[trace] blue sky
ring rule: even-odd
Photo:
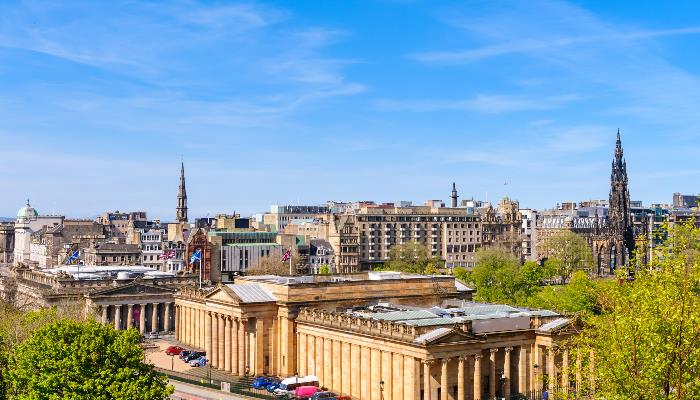
[[[527,1],[375,1],[176,2],[0,1],[0,181],[2,188],[0,215],[13,215],[28,196],[42,213],[55,212],[73,216],[92,216],[106,210],[147,210],[152,217],[173,218],[181,156],[186,163],[190,217],[236,211],[246,214],[264,210],[274,203],[319,203],[329,200],[423,201],[430,198],[447,199],[454,180],[462,196],[493,200],[505,195],[518,199],[523,207],[548,208],[561,201],[607,198],[615,132],[620,127],[628,163],[632,198],[646,202],[670,202],[673,191],[697,193],[700,115],[700,2],[665,3],[647,1],[591,2]]]

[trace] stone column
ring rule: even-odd
[[[224,348],[224,368],[227,372],[231,372],[231,326],[230,317],[226,316],[224,318],[224,335],[225,339]]]
[[[175,320],[174,318],[175,326],[175,339],[179,341],[181,341],[181,336],[180,331],[181,327],[180,314],[181,316],[180,310],[180,306],[176,304],[175,309]]]
[[[423,360],[423,386],[424,400],[430,400],[431,394],[431,379],[430,370],[435,361],[433,360]]]
[[[518,381],[519,392],[524,394],[528,392],[527,379],[527,368],[528,364],[527,355],[527,348],[524,346],[520,346],[518,370],[518,377],[519,383]]]
[[[440,379],[441,385],[441,400],[448,400],[449,395],[448,380],[448,365],[451,359],[447,358],[441,359],[441,381]]]
[[[247,364],[246,359],[246,328],[247,318],[240,318],[238,326],[238,376],[244,376],[246,372],[246,368]]]
[[[101,310],[102,316],[101,314],[102,324],[106,325],[108,321],[108,313],[107,315],[108,308],[107,310],[108,306],[107,305],[103,305],[101,306]]]
[[[589,355],[590,359],[589,366],[589,390],[590,394],[594,394],[595,392],[596,385],[595,384],[595,354],[593,350],[591,350]]]
[[[505,350],[504,366],[504,372],[503,393],[505,398],[508,399],[510,398],[511,386],[511,351],[514,349],[511,347],[507,347],[503,350]]]
[[[582,360],[580,352],[576,352],[576,374],[575,378],[576,382],[576,392],[577,396],[581,391],[582,387]]]
[[[210,361],[213,368],[218,368],[218,314],[212,312],[211,315],[212,326],[211,327],[211,350]]]
[[[145,333],[145,320],[146,312],[145,314],[146,304],[140,304],[139,328],[140,333],[143,334]]]
[[[475,354],[474,357],[474,400],[482,400],[482,393],[481,380],[482,376],[481,365],[482,354]]]
[[[548,378],[548,390],[550,394],[550,400],[552,396],[555,389],[556,375],[556,369],[554,363],[555,359],[554,354],[554,350],[551,346],[547,348],[547,356]]]
[[[165,332],[169,332],[172,331],[170,313],[171,307],[171,303],[169,302],[165,304],[165,309],[164,328]]]
[[[239,357],[238,326],[238,322],[236,318],[231,318],[231,330],[230,334],[231,338],[231,372],[236,375],[239,373]]]
[[[255,367],[254,370],[254,374],[259,375],[264,373],[264,339],[265,325],[264,321],[262,317],[257,317],[256,320],[255,345],[255,352],[254,350],[255,358],[254,363]],[[323,354],[322,347],[321,349],[321,355]]]
[[[496,374],[496,356],[498,351],[497,347],[490,350],[490,354],[489,363],[490,370],[489,375],[490,375],[489,382],[489,399],[492,399],[496,397],[496,383],[497,379]]]
[[[223,315],[219,314],[217,324],[218,329],[217,342],[218,347],[217,354],[218,357],[217,368],[221,369],[225,369],[225,321]]]
[[[458,385],[457,400],[466,400],[465,385],[465,363],[467,360],[466,356],[463,355],[458,357]]]
[[[130,329],[133,325],[133,304],[128,304],[127,309],[127,320],[126,329]]]
[[[211,312],[207,311],[205,314],[205,320],[204,327],[205,331],[204,338],[204,347],[206,354],[207,359],[213,360],[212,355],[212,317]]]
[[[540,372],[539,372],[543,367],[540,356],[539,346],[536,343],[532,345],[531,358],[532,369],[531,370],[531,385],[530,390],[538,390],[538,391],[542,389],[542,385],[539,378]]]
[[[158,330],[158,316],[157,312],[158,308],[158,303],[153,303],[152,306],[152,313],[151,328],[151,332],[157,332]]]
[[[114,320],[114,324],[115,330],[120,330],[121,328],[121,305],[115,305],[114,308],[114,313],[115,317]]]
[[[561,389],[564,394],[568,394],[569,390],[569,351],[568,347],[563,348],[562,363],[562,374]]]

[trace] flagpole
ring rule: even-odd
[[[200,254],[199,265],[199,287],[201,290],[202,286],[202,259]]]

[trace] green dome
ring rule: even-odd
[[[30,205],[29,201],[27,201],[27,204],[18,211],[17,216],[18,219],[26,219],[35,218],[38,216],[38,212]]]

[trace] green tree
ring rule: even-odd
[[[574,271],[583,269],[590,268],[593,262],[592,251],[585,238],[573,232],[567,230],[558,233],[544,240],[541,248],[541,252],[548,256],[545,266],[553,271],[566,282]]]
[[[165,376],[154,371],[153,367],[143,362],[144,353],[140,343],[140,335],[136,330],[118,331],[92,321],[83,322],[64,320],[44,326],[33,332],[28,339],[14,348],[11,353],[6,378],[9,400],[48,399],[167,399],[173,390],[167,383]]]
[[[330,274],[330,268],[327,264],[323,264],[319,269],[319,273],[322,274]]]
[[[595,398],[647,400],[662,399],[700,399],[700,347],[698,341],[700,333],[700,230],[692,222],[686,225],[677,225],[671,228],[668,243],[656,248],[654,256],[650,263],[637,271],[634,280],[627,279],[628,271],[619,270],[618,281],[601,286],[598,297],[602,313],[591,320],[577,340],[579,355],[594,354],[594,362],[583,368],[593,368],[595,380]]]
[[[476,264],[470,275],[470,282],[475,286],[476,292],[476,299],[481,301],[494,302],[517,303],[518,298],[522,297],[523,280],[520,268],[519,260],[509,251],[499,248],[490,248],[488,249],[481,249],[476,256]]]
[[[388,259],[384,266],[384,270],[389,270],[413,273],[424,273],[426,268],[431,260],[428,254],[427,248],[423,245],[416,241],[410,241],[406,243],[393,246],[389,252]]]
[[[590,316],[599,312],[597,304],[597,297],[599,285],[593,280],[583,271],[577,271],[572,274],[569,283],[565,285],[547,286],[531,293],[527,305],[531,307],[551,309],[563,313],[570,314],[574,313],[585,317]]]

